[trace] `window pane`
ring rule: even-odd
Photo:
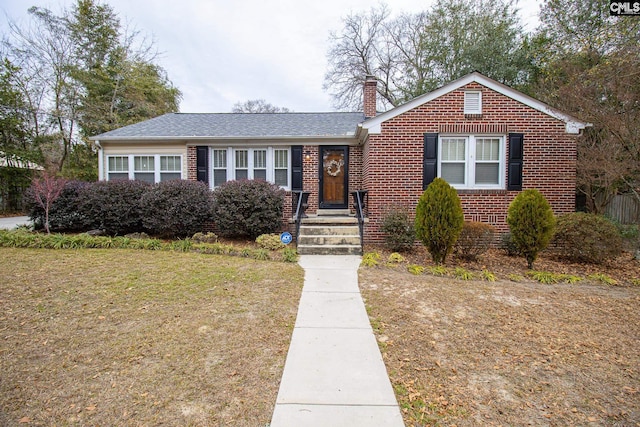
[[[181,170],[180,160],[180,156],[160,156],[161,166],[161,171],[171,171],[175,172]]]
[[[108,170],[111,172],[124,172],[128,171],[128,157],[124,156],[115,156],[108,158]]]
[[[134,159],[134,171],[154,171],[154,156],[135,156]]]
[[[154,173],[144,173],[136,172],[134,175],[134,179],[151,183],[154,183],[155,179]]]
[[[227,180],[227,173],[226,169],[218,169],[213,171],[214,187],[218,186],[226,182]]]
[[[109,173],[108,176],[109,181],[122,180],[128,180],[128,173]]]
[[[274,161],[275,168],[288,168],[288,151],[286,150],[275,150],[275,163]]]
[[[255,150],[254,153],[254,168],[257,169],[265,169],[266,167],[266,150]]]
[[[227,166],[227,154],[226,150],[213,150],[213,167],[216,168],[226,168]]]
[[[237,150],[235,153],[235,164],[236,168],[240,168],[243,169],[248,167],[248,151],[244,150]]]
[[[442,141],[442,148],[441,161],[465,161],[465,144],[466,140],[459,138],[444,138]]]
[[[288,171],[285,169],[276,169],[275,172],[275,184],[281,186],[285,187],[288,186]]]
[[[248,170],[244,169],[237,169],[236,171],[236,175],[235,179],[237,180],[248,179]]]
[[[476,163],[476,169],[475,184],[499,184],[499,163]]]
[[[160,176],[160,181],[178,180],[182,178],[180,173],[170,172],[162,172]]]
[[[441,177],[450,184],[465,184],[465,177],[464,179],[465,171],[465,164],[455,163],[442,163]]]
[[[495,138],[480,138],[476,140],[476,157],[478,161],[499,161],[499,156],[500,140]]]
[[[266,180],[266,169],[258,169],[254,170],[254,179],[265,180]]]

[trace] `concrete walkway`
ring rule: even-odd
[[[31,225],[31,222],[28,216],[20,216],[18,217],[12,217],[0,218],[0,229],[13,229],[21,225]]]
[[[360,256],[302,255],[299,262],[305,271],[305,280],[295,325],[272,420],[270,427],[343,427],[361,427],[365,426],[396,427],[404,426],[400,411],[396,400],[359,291],[357,272],[360,261]]]

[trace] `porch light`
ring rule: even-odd
[[[311,155],[310,151],[306,150],[308,151],[305,151],[305,160],[309,161],[311,159]]]

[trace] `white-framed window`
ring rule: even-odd
[[[464,91],[464,114],[482,114],[482,91]]]
[[[275,156],[274,167],[274,183],[282,187],[289,187],[289,150],[277,149],[274,152]]]
[[[504,188],[505,176],[505,137],[489,135],[456,135],[448,136],[442,134],[439,138],[438,157],[438,176],[442,178],[455,188],[460,189],[471,189],[475,188],[498,189]]]
[[[127,179],[132,180],[140,180],[153,183],[175,179],[182,179],[182,155],[167,155],[153,154],[135,155],[131,154],[129,155],[121,155],[107,156],[107,180]]]
[[[172,180],[181,179],[182,175],[181,173],[182,169],[182,160],[181,156],[177,155],[173,155],[169,156],[160,156],[160,181],[167,181]]]
[[[129,156],[108,156],[107,179],[110,180],[129,180]]]
[[[155,182],[155,156],[134,156],[134,179],[151,183]]]
[[[249,175],[249,150],[235,150],[235,179],[238,180],[244,179],[248,179]]]
[[[216,187],[229,180],[251,179],[264,180],[280,186],[286,189],[290,187],[290,152],[289,148],[268,147],[256,148],[245,147],[241,148],[229,147],[225,148],[211,148],[212,164],[212,186]]]
[[[212,149],[213,179],[213,186],[216,187],[227,181],[227,149]]]
[[[257,149],[253,151],[253,173],[254,179],[267,180],[267,150],[263,149]]]

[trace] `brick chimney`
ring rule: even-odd
[[[365,79],[363,91],[363,108],[364,116],[368,118],[376,116],[377,110],[376,98],[377,90],[377,80],[375,76],[371,75],[367,75]]]

